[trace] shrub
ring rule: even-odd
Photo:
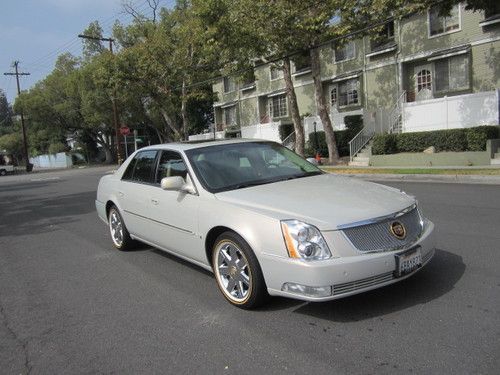
[[[434,146],[437,152],[446,151],[460,152],[467,151],[484,151],[486,148],[486,140],[498,138],[500,135],[499,126],[481,126],[476,128],[443,130],[433,131],[396,134],[384,134],[375,136],[372,151],[374,155],[389,154],[404,152],[421,152],[429,147]]]
[[[500,128],[497,126],[481,126],[479,127],[471,128],[467,129],[467,142],[469,151],[482,151],[486,150],[486,141],[489,139],[493,139],[500,138]]]
[[[334,133],[337,146],[340,157],[349,155],[349,146],[348,142],[353,138],[348,134],[348,130],[344,130],[342,131],[335,131]],[[317,150],[322,157],[328,156],[328,149],[325,135],[324,131],[317,131],[318,146]],[[306,144],[305,153],[306,157],[314,157],[316,149],[315,137],[315,133],[311,132],[309,135],[309,139]]]
[[[339,155],[340,157],[349,156],[349,142],[363,127],[363,119],[362,115],[353,115],[344,117],[344,122],[346,126],[346,130],[334,131],[335,138]],[[317,131],[318,143],[318,151],[322,157],[328,156],[328,148],[324,131]],[[307,157],[314,157],[316,148],[314,131],[309,134],[309,139],[305,148],[305,153]]]
[[[397,153],[396,134],[381,134],[375,136],[373,141],[372,152],[374,155],[378,155],[387,154]]]

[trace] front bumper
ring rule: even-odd
[[[432,233],[434,228],[433,222],[427,221],[423,234],[413,246],[420,246],[422,258],[422,266],[409,274],[396,278],[394,274],[396,267],[395,255],[402,251],[395,251],[363,254],[351,256],[342,256],[323,261],[310,262],[264,254],[260,260],[269,295],[282,296],[309,301],[326,301],[340,298],[360,293],[394,283],[403,280],[419,271],[428,263],[435,253],[434,237]],[[331,295],[319,297],[282,291],[282,286],[286,283],[291,283],[314,287],[332,287]]]

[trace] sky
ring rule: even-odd
[[[81,54],[82,44],[77,35],[83,32],[90,22],[98,20],[102,27],[104,36],[109,36],[113,23],[117,19],[126,24],[131,23],[132,16],[123,13],[121,0],[0,0],[0,89],[7,93],[8,102],[13,103],[17,94],[15,76],[6,76],[2,73],[14,71],[11,65],[14,60],[19,60],[20,71],[32,73],[31,75],[20,77],[21,90],[28,89],[51,72],[58,55],[67,52],[77,55]],[[131,0],[136,10],[148,10],[146,0]],[[160,6],[171,6],[174,0],[160,0]]]

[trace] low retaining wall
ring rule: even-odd
[[[30,163],[32,163],[35,168],[69,168],[73,166],[71,155],[64,153],[58,153],[56,154],[38,155],[40,156],[30,158]]]
[[[500,138],[486,141],[486,150],[475,152],[471,151],[467,152],[441,152],[432,154],[420,153],[402,153],[387,155],[370,155],[370,166],[387,167],[391,166],[400,167],[429,166],[476,166],[491,165],[491,159],[500,147]]]
[[[432,154],[416,153],[403,153],[388,155],[372,155],[370,158],[370,166],[384,167],[393,166],[397,167],[430,166],[462,166],[485,165],[490,165],[490,153],[485,151],[481,152],[441,152]]]

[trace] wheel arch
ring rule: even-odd
[[[221,234],[228,231],[233,232],[241,236],[241,235],[234,230],[226,226],[220,225],[210,229],[205,238],[205,248],[206,258],[208,262],[209,265],[212,266],[212,250],[216,240]]]
[[[105,207],[106,217],[108,220],[109,216],[109,212],[112,206],[114,206],[118,208],[119,211],[119,209],[116,203],[112,200],[108,200],[106,203]]]

